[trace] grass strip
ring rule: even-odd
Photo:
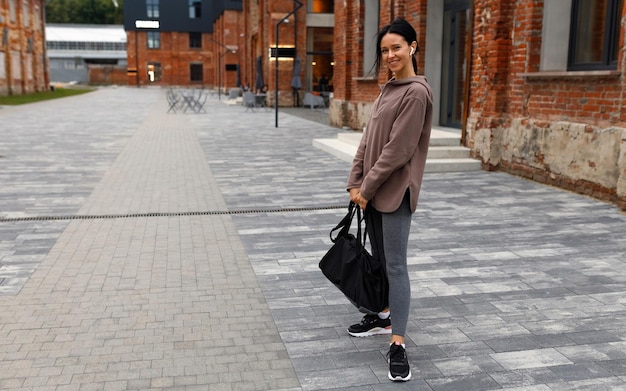
[[[60,98],[82,94],[93,91],[95,89],[87,88],[55,88],[54,90],[18,95],[0,96],[0,105],[18,105],[32,103],[47,100]]]

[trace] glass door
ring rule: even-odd
[[[306,91],[327,92],[332,91],[333,68],[334,68],[333,55],[333,43],[334,39],[333,32],[334,28],[318,27],[309,27],[307,33]]]
[[[442,76],[440,124],[444,126],[457,128],[461,128],[464,102],[465,98],[466,68],[468,63],[465,54],[467,40],[471,37],[469,29],[470,23],[470,7],[469,0],[445,0],[444,10]]]

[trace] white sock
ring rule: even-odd
[[[390,311],[386,311],[388,312],[379,312],[378,315],[379,318],[384,320],[385,319],[389,318],[390,315]]]
[[[399,344],[406,350],[406,346],[403,342],[403,344]],[[393,345],[395,343],[390,343],[389,346]]]

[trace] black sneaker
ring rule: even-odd
[[[378,315],[365,315],[359,324],[352,325],[348,328],[348,332],[351,336],[358,337],[364,337],[376,335],[388,335],[392,333],[391,322],[390,318],[385,319],[381,319]]]
[[[389,367],[388,378],[393,381],[407,381],[411,379],[411,373],[406,352],[402,345],[398,345],[394,343],[390,345],[390,349],[387,358],[388,356]]]

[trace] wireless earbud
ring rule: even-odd
[[[412,56],[414,52],[414,50],[415,49],[411,48],[410,55]]]

